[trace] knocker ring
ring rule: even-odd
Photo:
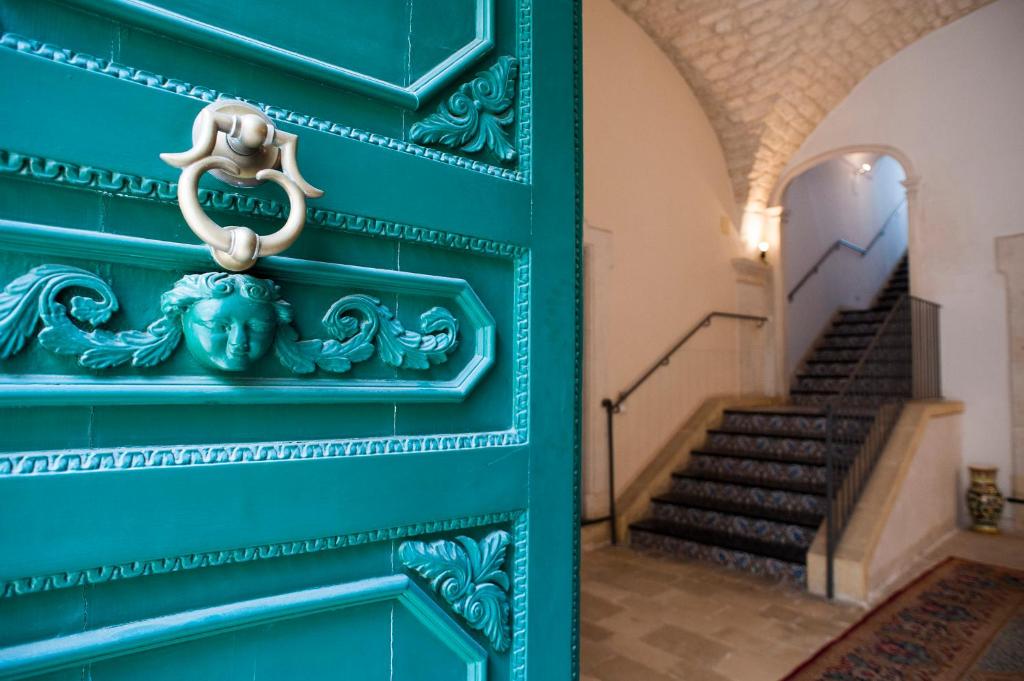
[[[193,124],[193,148],[186,152],[161,154],[161,158],[170,165],[182,168],[177,190],[177,197],[184,219],[192,231],[209,246],[215,261],[227,270],[238,272],[251,268],[260,257],[282,253],[299,237],[305,223],[305,198],[322,196],[323,192],[306,182],[298,170],[296,156],[297,136],[277,129],[262,111],[244,102],[222,100],[203,108]],[[291,204],[285,225],[271,235],[261,236],[245,226],[222,227],[207,216],[198,200],[198,181],[208,171],[219,179],[235,186],[248,187],[271,181],[284,189]]]
[[[224,157],[211,156],[190,164],[182,171],[177,190],[177,195],[180,208],[187,224],[197,236],[209,246],[215,260],[228,271],[242,272],[253,266],[260,257],[281,253],[295,242],[303,229],[305,217],[305,196],[297,184],[280,171],[272,169],[259,170],[255,176],[256,180],[273,182],[285,190],[291,205],[286,222],[276,233],[262,237],[246,226],[232,226],[222,227],[207,216],[198,200],[198,180],[207,170],[218,169],[236,176],[239,172],[238,165]]]

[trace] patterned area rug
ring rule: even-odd
[[[940,564],[894,595],[788,676],[784,681],[953,681],[1021,681],[1024,677],[1024,572],[952,558]]]

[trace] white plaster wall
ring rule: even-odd
[[[1008,328],[1005,283],[996,270],[994,238],[1021,231],[1020,195],[1024,184],[1024,133],[1020,117],[1024,107],[1024,0],[999,0],[921,39],[874,70],[813,132],[790,163],[790,167],[844,145],[873,143],[892,145],[907,155],[921,181],[915,203],[912,199],[910,223],[911,292],[942,304],[942,370],[945,396],[966,402],[963,430],[964,463],[990,462],[1000,467],[1000,486],[1008,490],[1011,443]]]
[[[790,291],[838,238],[865,248],[883,225],[887,224],[885,233],[865,257],[845,248],[832,253],[828,259],[787,304],[786,349],[786,375],[791,377],[801,359],[839,307],[867,308],[907,248],[904,172],[898,161],[888,156],[876,158],[874,154],[849,154],[822,163],[801,174],[790,183],[784,195],[785,218],[781,234],[785,291]],[[870,173],[857,175],[854,170],[866,161],[872,164]]]
[[[730,261],[742,252],[735,228],[737,213],[723,155],[716,136],[694,95],[672,64],[639,27],[608,0],[584,0],[584,66],[585,237],[591,269],[588,273],[585,371],[583,484],[585,512],[594,517],[606,509],[607,472],[602,397],[614,397],[703,315],[714,309],[731,310],[737,307],[736,275]],[[737,393],[741,389],[737,323],[725,321],[701,332],[674,361],[628,400],[624,413],[616,417],[617,490],[623,490],[708,394]]]

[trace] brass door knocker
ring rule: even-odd
[[[297,239],[305,223],[305,199],[320,197],[324,193],[306,182],[298,170],[296,153],[297,137],[293,134],[279,130],[261,110],[247,103],[233,100],[220,100],[204,108],[195,119],[192,133],[193,147],[185,152],[160,154],[161,159],[172,166],[182,168],[177,190],[179,205],[186,222],[195,234],[209,246],[215,260],[226,269],[237,272],[247,270],[255,264],[259,257],[281,253]],[[222,181],[238,187],[251,187],[270,181],[284,188],[291,205],[286,222],[276,233],[262,237],[244,225],[222,227],[207,216],[198,200],[198,180],[207,171]]]

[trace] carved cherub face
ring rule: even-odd
[[[208,368],[234,372],[245,370],[264,355],[273,344],[278,326],[291,321],[291,311],[288,303],[280,299],[277,287],[271,282],[246,275],[221,273],[185,276],[162,298],[162,308],[165,314],[180,317],[186,345],[196,361]]]

